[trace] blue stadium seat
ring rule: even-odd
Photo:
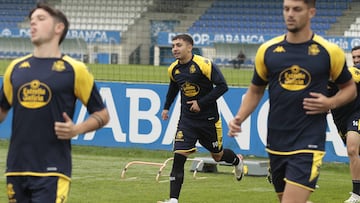
[[[195,22],[189,30],[198,30],[194,27],[203,26],[210,28],[202,28],[203,31],[208,31],[212,33],[230,32],[252,34],[265,33],[274,34],[283,34],[285,31],[283,23],[282,10],[282,0],[275,0],[271,1],[261,0],[244,0],[240,1],[234,0],[215,0],[212,5],[199,20],[202,23]],[[331,27],[331,24],[336,22],[336,17],[342,15],[343,15],[343,10],[347,8],[351,0],[342,0],[338,1],[328,0],[318,0],[318,6],[322,8],[318,10],[317,17],[313,19],[314,28],[319,32],[323,33]]]

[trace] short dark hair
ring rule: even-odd
[[[41,3],[37,3],[36,7],[30,11],[29,16],[28,14],[29,20],[36,9],[43,9],[47,12],[54,18],[58,21],[64,24],[64,29],[59,41],[59,46],[65,38],[67,34],[69,27],[69,22],[67,18],[64,13],[57,9],[56,9],[49,5],[50,4],[39,2]]]
[[[351,53],[352,52],[356,50],[359,50],[360,49],[360,45],[356,46],[351,49]]]
[[[307,7],[309,8],[315,8],[316,0],[300,0],[302,1],[309,6]]]
[[[304,0],[305,4],[306,4],[311,8],[315,8],[316,0]]]
[[[194,44],[194,42],[191,36],[187,34],[179,34],[175,36],[172,38],[172,41],[179,39],[183,39],[182,40],[189,43],[193,46]]]

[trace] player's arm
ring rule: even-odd
[[[335,95],[332,97],[330,97],[330,104],[331,104],[329,109],[333,109],[337,107],[342,106],[350,102],[356,98],[357,96],[357,90],[356,85],[353,79],[343,84],[340,84],[339,87],[339,92]]]
[[[320,93],[311,92],[308,98],[304,98],[303,103],[303,107],[308,115],[312,115],[314,114],[325,113],[332,109],[342,106],[350,102],[356,98],[357,94],[356,84],[355,83],[351,73],[346,65],[344,54],[342,50],[338,47],[336,45],[332,52],[333,59],[332,65],[330,71],[330,77],[337,85],[339,90],[334,96],[328,97]],[[337,68],[341,66],[343,68]]]
[[[2,123],[5,119],[8,113],[8,110],[4,109],[0,107],[0,123]]]
[[[75,128],[77,132],[77,134],[81,134],[93,131],[101,128],[106,125],[109,121],[110,119],[108,111],[105,107],[104,109],[97,111],[91,114],[90,115],[85,121],[75,126]]]
[[[2,123],[5,119],[8,113],[10,108],[11,108],[11,104],[8,101],[8,100],[4,91],[4,87],[3,85],[0,89],[0,123]],[[9,93],[13,91],[11,90],[9,91],[7,92]]]
[[[163,120],[167,120],[169,116],[168,115],[168,114],[170,107],[171,106],[179,91],[179,88],[175,81],[171,80],[169,84],[169,85],[166,97],[166,101],[165,101],[162,113],[162,115],[161,115]]]
[[[206,106],[209,104],[213,103],[226,92],[228,91],[228,86],[224,77],[222,73],[218,67],[214,64],[213,63],[210,69],[209,67],[210,76],[207,75],[207,73],[205,73],[205,76],[209,78],[214,85],[214,88],[207,94],[204,97],[200,98],[199,99],[197,102],[200,109],[202,106]],[[203,69],[204,73],[208,71]]]
[[[229,136],[237,136],[238,133],[241,132],[241,125],[244,120],[253,112],[259,103],[264,94],[265,89],[266,85],[262,86],[258,86],[253,84],[251,84],[248,89],[244,97],[240,107],[236,115],[229,123]]]
[[[312,115],[314,114],[325,113],[332,109],[342,106],[350,102],[356,98],[357,94],[356,85],[353,79],[350,80],[342,84],[338,84],[339,90],[334,96],[328,97],[327,97],[320,93],[317,93],[311,92],[308,98],[304,98],[303,104],[303,108],[305,109],[307,114]]]
[[[55,124],[54,129],[56,134],[59,139],[70,139],[78,135],[78,134],[82,134],[96,130],[103,127],[104,126],[108,123],[110,119],[108,111],[105,107],[103,109],[92,113],[86,120],[78,124],[74,124],[71,118],[64,112],[63,114],[64,122],[55,122]]]

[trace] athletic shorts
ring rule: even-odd
[[[289,155],[277,155],[269,153],[270,165],[272,176],[272,181],[276,192],[280,193],[284,192],[285,184],[293,184],[311,191],[314,191],[319,175],[319,169],[322,164],[322,160],[326,152],[318,151],[314,151],[307,153],[301,153]]]
[[[222,142],[222,128],[221,119],[217,120],[195,120],[187,118],[181,118],[179,121],[177,130],[174,141],[174,151],[181,152],[192,152],[196,151],[196,146],[197,140],[205,148],[210,152],[217,153],[221,152],[223,147]]]
[[[347,117],[348,119],[333,120],[336,125],[338,131],[345,145],[346,143],[346,135],[348,131],[354,131],[360,134],[360,128],[359,124],[360,120],[360,111],[355,111],[355,112],[348,117]]]
[[[64,203],[67,201],[70,184],[69,180],[62,177],[52,176],[38,177],[40,176],[7,176],[7,190],[8,198],[9,202],[26,203]]]

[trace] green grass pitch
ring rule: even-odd
[[[156,203],[157,200],[162,200],[168,197],[169,189],[169,184],[168,177],[172,161],[164,169],[162,175],[157,183],[156,176],[160,167],[144,165],[133,165],[129,167],[125,174],[125,178],[121,178],[121,173],[126,164],[131,161],[142,161],[162,163],[168,158],[172,157],[172,153],[168,151],[153,151],[137,149],[123,148],[109,148],[89,146],[73,146],[73,174],[71,188],[68,203]],[[191,171],[191,161],[188,161],[185,167],[185,180],[181,194],[180,201],[186,203],[237,203],[241,202],[246,203],[276,203],[277,199],[272,186],[267,182],[265,177],[259,177],[245,176],[241,182],[236,181],[232,173],[233,167],[227,166],[218,166],[218,173],[197,173],[195,180]],[[342,202],[349,197],[348,192],[351,191],[351,180],[347,164],[339,163],[325,163],[322,168],[319,183],[319,188],[312,194],[311,199],[314,203],[335,203]],[[0,170],[4,171],[8,142],[3,140],[0,143]],[[6,197],[6,192],[5,177],[1,175],[0,182],[0,186],[4,188],[0,191],[0,202],[7,202]],[[208,154],[202,154],[198,153],[193,156],[205,156]]]

